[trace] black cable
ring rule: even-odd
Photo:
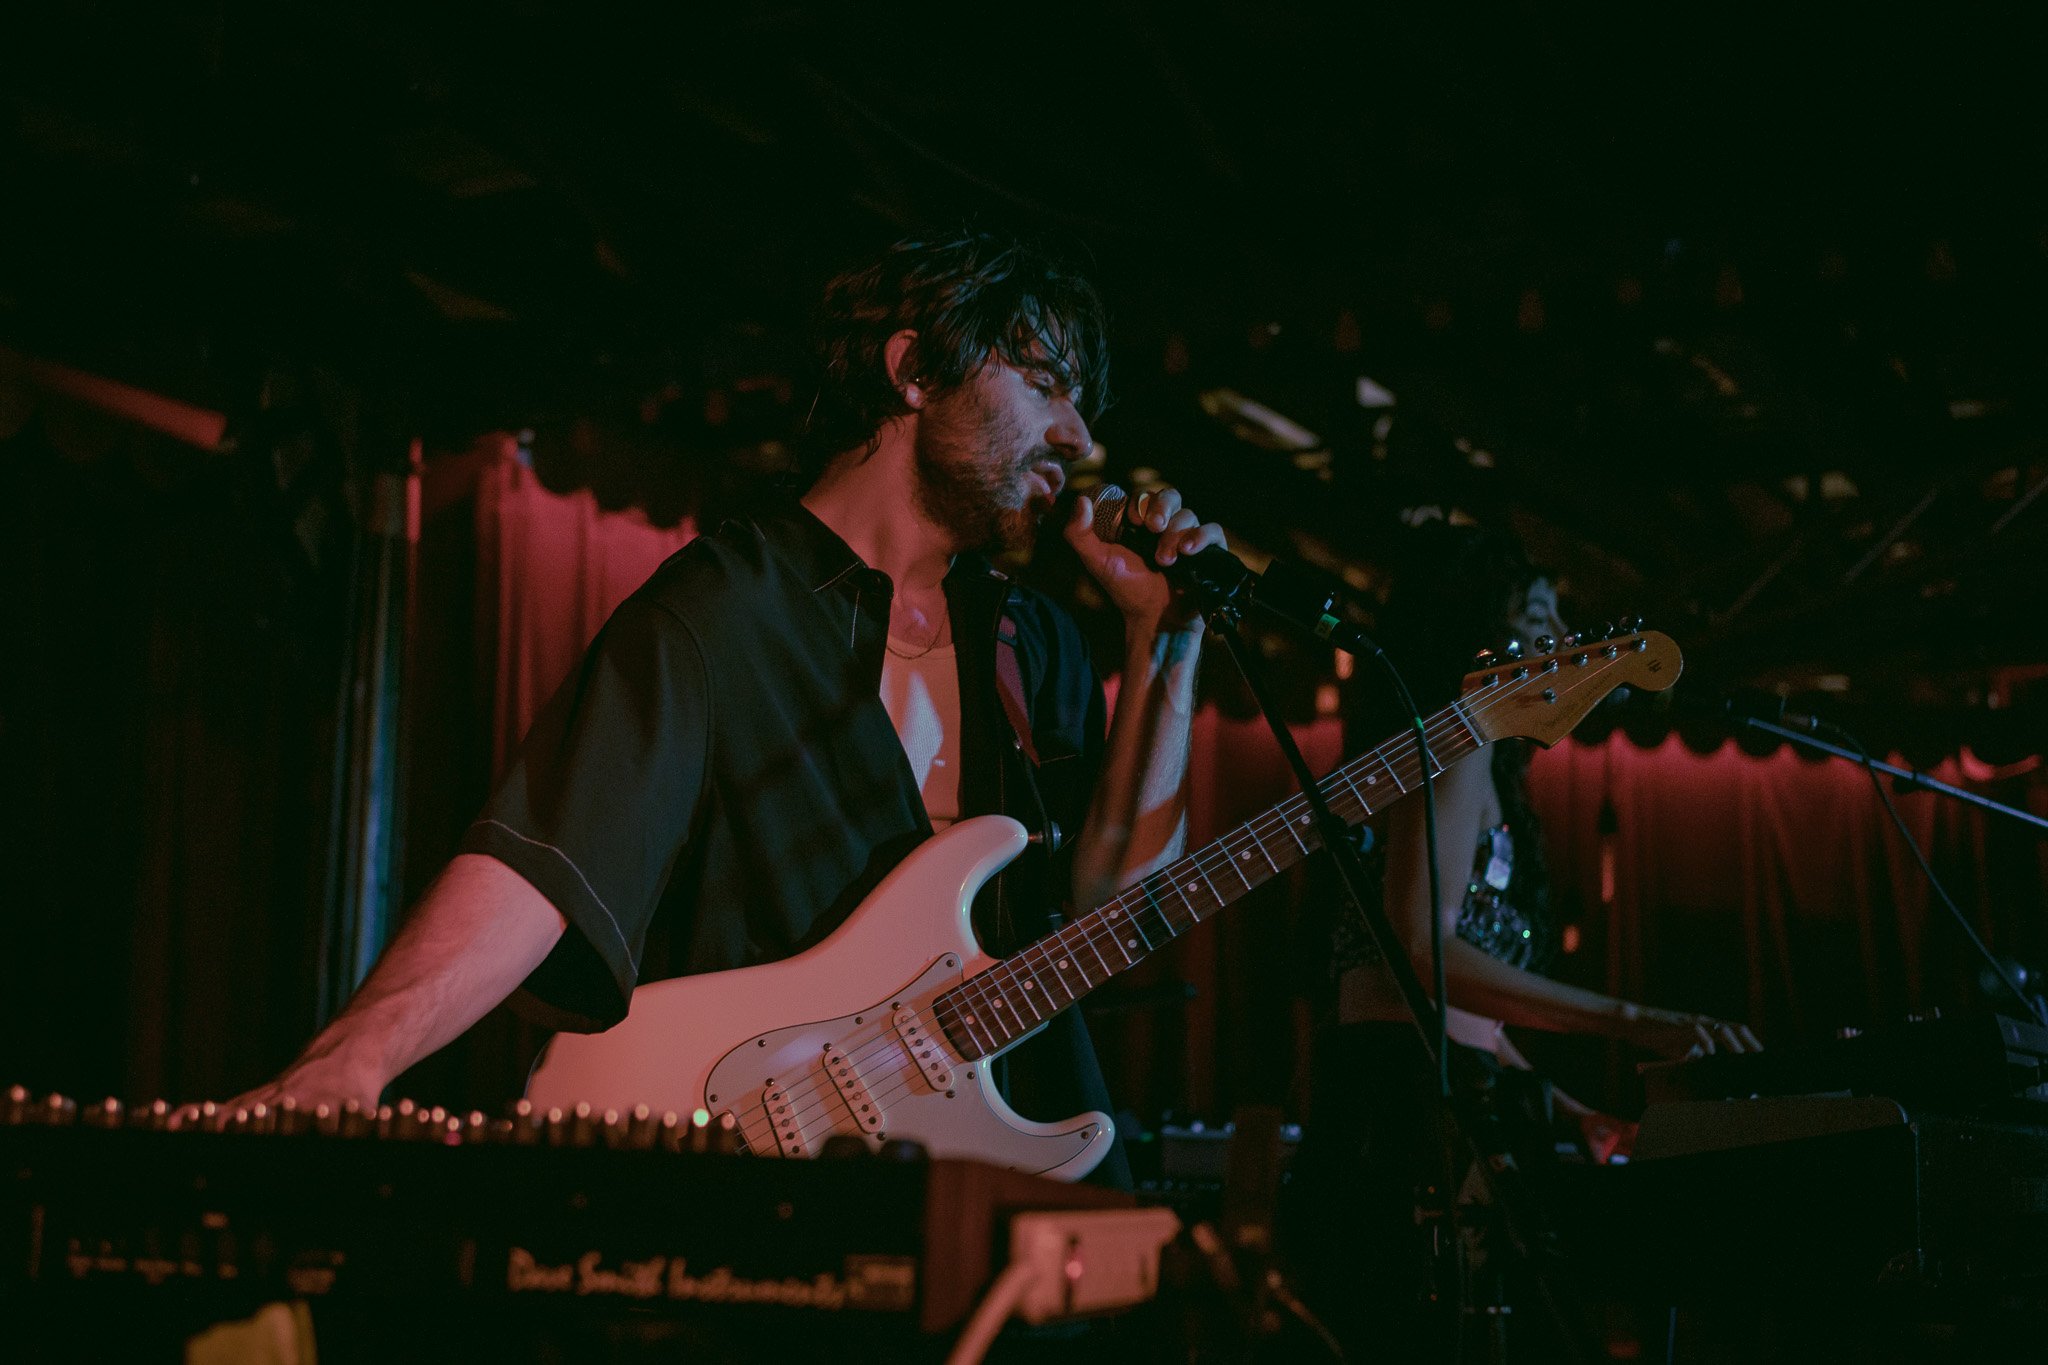
[[[2043,1017],[2041,1006],[2023,991],[2005,967],[1982,940],[1937,877],[1929,861],[1908,829],[1876,769],[1874,760],[1863,743],[1843,727],[1830,722],[1818,721],[1817,726],[1835,734],[1856,751],[1864,769],[1900,836],[1913,855],[1929,884],[1964,935],[2039,1024],[2048,1025],[2048,1018]]]

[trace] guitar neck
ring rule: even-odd
[[[971,1060],[1001,1051],[1088,993],[1301,861],[1323,845],[1309,801],[1298,793],[1130,887],[1105,904],[938,997],[935,1015],[964,1058]],[[1355,826],[1423,785],[1423,769],[1414,734],[1410,730],[1389,739],[1325,777],[1317,786],[1335,815]],[[1425,722],[1433,776],[1482,746],[1484,740],[1462,702],[1454,702]]]

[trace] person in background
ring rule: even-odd
[[[1389,812],[1374,865],[1390,926],[1426,990],[1432,979],[1429,916],[1441,920],[1452,1084],[1519,1133],[1539,1160],[1553,1150],[1549,1125],[1565,1127],[1595,1162],[1626,1152],[1634,1128],[1538,1079],[1510,1029],[1606,1037],[1666,1058],[1759,1048],[1757,1036],[1743,1023],[1616,998],[1553,979],[1542,972],[1557,947],[1543,845],[1527,789],[1532,743],[1505,739],[1467,755],[1434,780],[1440,905],[1431,902],[1424,803],[1408,799]],[[1404,1340],[1415,1349],[1434,1349],[1422,1304],[1430,1290],[1416,1231],[1417,1190],[1464,1177],[1443,1167],[1446,1143],[1432,1119],[1435,1081],[1398,988],[1362,916],[1347,910],[1333,920],[1328,961],[1337,988],[1333,1024],[1318,1035],[1313,1063],[1308,1131],[1296,1167],[1293,1242],[1325,1252],[1295,1259],[1307,1298],[1327,1309],[1334,1330],[1360,1344]],[[1555,585],[1504,532],[1432,518],[1407,528],[1390,557],[1393,579],[1375,632],[1427,715],[1454,699],[1477,651],[1517,639],[1533,655],[1540,637],[1564,638]],[[1384,680],[1362,668],[1346,700],[1346,751],[1371,746],[1408,727]]]

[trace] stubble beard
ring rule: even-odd
[[[1030,459],[994,460],[985,452],[1016,449],[1021,443],[1018,435],[967,392],[945,395],[928,408],[918,423],[913,448],[916,473],[915,497],[921,514],[949,531],[962,549],[1022,552],[1033,545],[1042,510],[1034,506],[1025,489]]]

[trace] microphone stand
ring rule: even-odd
[[[1813,750],[1849,760],[1867,769],[1888,775],[1904,789],[1934,792],[2010,818],[2048,835],[2048,818],[1942,782],[1918,771],[1875,760],[1855,751],[1821,739],[1816,734],[1755,717],[1738,717],[1748,727],[1791,741]]]
[[[1932,866],[1917,845],[1877,775],[1882,772],[1907,789],[1931,791],[2010,818],[2048,833],[2048,819],[1939,781],[1919,772],[1876,760],[1854,734],[1828,721],[1807,718],[1805,729],[1790,727],[1757,717],[1744,715],[1737,717],[1749,727],[1787,739],[1810,749],[1853,761],[1865,770],[1902,839],[1913,853],[1937,898],[1954,920],[1961,934],[2038,1024],[2048,1027],[2048,1008],[2022,988],[2007,967],[1990,950],[1935,875]],[[1820,738],[1816,732],[1824,728],[1846,739],[1853,748],[1845,748]]]
[[[1405,1003],[1420,1044],[1437,1074],[1438,1131],[1446,1135],[1444,1171],[1453,1172],[1454,1145],[1461,1148],[1483,1183],[1516,1255],[1533,1270],[1538,1290],[1572,1361],[1591,1361],[1585,1315],[1565,1284],[1555,1248],[1527,1207],[1533,1198],[1516,1178],[1518,1171],[1510,1155],[1485,1151],[1474,1138],[1485,1118],[1449,1087],[1440,1030],[1443,1016],[1424,988],[1379,901],[1366,893],[1367,880],[1360,854],[1344,821],[1330,809],[1267,684],[1262,663],[1240,633],[1245,601],[1327,643],[1369,656],[1381,653],[1367,637],[1325,609],[1302,618],[1251,586],[1265,583],[1246,572],[1216,576],[1193,570],[1180,579],[1197,596],[1209,626],[1223,639],[1287,761],[1314,816],[1321,843],[1335,865],[1344,897],[1367,925]],[[1446,1209],[1455,1216],[1456,1194],[1448,1184],[1443,1192]]]

